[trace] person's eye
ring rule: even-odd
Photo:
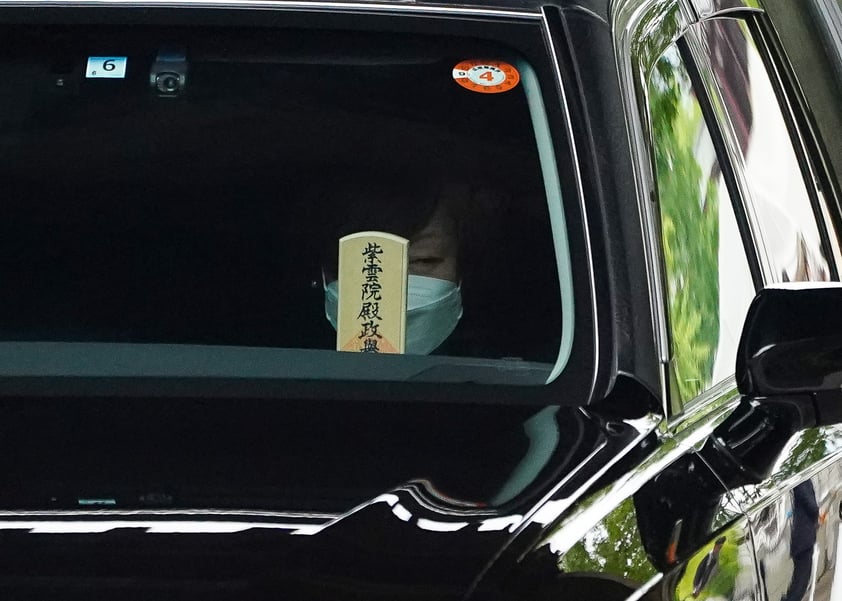
[[[440,257],[420,257],[416,258],[410,259],[409,263],[417,265],[432,266],[440,264],[445,260]]]

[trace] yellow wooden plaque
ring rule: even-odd
[[[392,353],[405,353],[405,342],[408,257],[408,240],[385,232],[369,231],[352,234],[339,239],[338,277],[339,301],[337,320],[337,350],[349,352]]]

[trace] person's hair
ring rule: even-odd
[[[442,190],[440,184],[419,170],[407,169],[378,172],[362,172],[357,169],[335,170],[319,184],[314,206],[318,207],[320,212],[322,238],[319,242],[322,264],[326,270],[336,272],[338,240],[346,235],[361,231],[383,231],[409,239],[429,222],[442,199]]]

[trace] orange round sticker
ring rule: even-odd
[[[479,60],[465,60],[454,66],[452,74],[454,80],[464,88],[477,92],[491,94],[509,91],[517,85],[520,78],[519,73],[513,65],[501,61]]]

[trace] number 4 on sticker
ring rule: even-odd
[[[520,76],[517,70],[512,64],[501,61],[493,60],[476,59],[462,61],[453,67],[452,76],[457,84],[471,91],[487,94],[503,93],[512,89],[518,84]]]
[[[127,57],[95,57],[93,56],[88,58],[86,70],[86,78],[92,79],[96,78],[117,79],[122,79],[126,77]]]

